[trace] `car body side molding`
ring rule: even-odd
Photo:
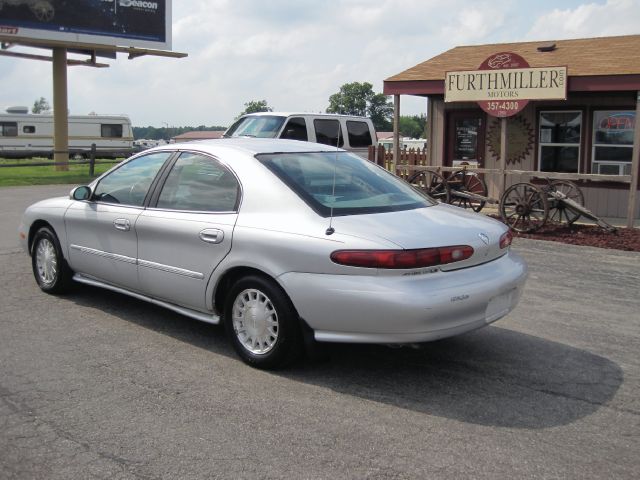
[[[119,293],[163,307],[188,317],[207,323],[216,325],[220,323],[220,316],[214,313],[208,314],[190,309],[166,302],[134,292],[84,276],[80,274],[75,274],[72,279],[77,282],[93,286],[110,290]]]

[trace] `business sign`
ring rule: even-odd
[[[500,117],[507,117],[518,113],[527,105],[530,100],[565,100],[567,89],[567,71],[566,66],[558,67],[543,67],[531,68],[524,58],[514,53],[502,52],[493,55],[488,58],[480,65],[478,70],[446,72],[445,81],[445,102],[477,102],[484,111],[493,116]]]
[[[65,42],[71,45],[93,44],[171,50],[171,0],[0,0],[0,34],[5,42],[8,37],[16,38],[16,42],[22,39],[49,40]]]

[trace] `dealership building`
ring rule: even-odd
[[[506,184],[534,180],[554,175],[576,181],[584,193],[586,206],[600,216],[628,217],[630,197],[636,204],[634,216],[639,216],[637,188],[640,135],[637,121],[640,104],[640,35],[456,47],[385,80],[383,93],[394,96],[397,120],[402,95],[422,96],[428,99],[427,165],[449,167],[464,164],[481,169],[507,171]],[[490,197],[499,198],[502,185],[497,176],[485,173]],[[506,160],[501,162],[501,137],[506,140]],[[635,192],[629,188],[635,182]]]

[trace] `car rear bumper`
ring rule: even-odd
[[[520,256],[511,251],[505,255],[485,264],[450,272],[439,271],[417,275],[405,275],[389,272],[379,275],[364,276],[288,273],[281,276],[279,280],[289,295],[299,314],[314,331],[315,338],[319,341],[365,343],[406,343],[430,341],[459,334],[485,326],[508,314],[519,302],[527,275],[527,266]]]

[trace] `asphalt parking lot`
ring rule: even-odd
[[[530,263],[530,276],[521,304],[510,316],[485,329],[414,348],[393,349],[381,346],[330,345],[328,362],[305,362],[282,372],[262,372],[247,367],[235,356],[221,328],[197,322],[134,299],[86,286],[67,296],[53,297],[40,292],[32,277],[29,258],[18,248],[16,230],[23,207],[38,199],[69,192],[69,186],[0,188],[0,362],[0,479],[171,478],[403,479],[407,478],[542,479],[636,479],[640,471],[640,254],[518,239],[514,246]]]

